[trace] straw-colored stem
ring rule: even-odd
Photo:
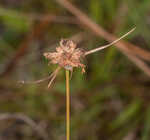
[[[103,46],[97,47],[99,48],[93,49],[91,50],[86,52],[85,55],[90,55],[88,54],[94,53],[101,50],[106,48],[117,43],[118,42],[122,39],[126,37],[128,35],[136,29],[134,28],[119,38],[115,40],[111,43]]]
[[[69,77],[69,70],[66,70],[66,140],[70,140],[70,92]]]

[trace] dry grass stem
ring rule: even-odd
[[[55,79],[61,67],[58,67],[52,74],[52,78],[49,83],[48,86],[49,89],[52,83]]]
[[[39,80],[33,81],[19,81],[19,83],[24,84],[38,84],[45,81],[50,79],[53,75],[53,72],[51,75]]]
[[[19,81],[19,83],[24,84],[38,84],[47,80],[51,79],[48,85],[48,89],[50,87],[52,83],[55,79],[57,75],[58,71],[59,73],[60,67],[59,67],[52,73],[51,74],[51,75],[42,79],[34,81]]]
[[[129,59],[130,57],[130,60],[134,61],[135,64],[139,67],[140,67],[140,69],[144,71],[146,75],[150,77],[150,69],[148,65],[141,59],[140,59],[132,54],[129,53],[131,52],[127,52],[127,54],[126,54]]]
[[[85,55],[90,55],[88,54],[94,53],[101,50],[106,48],[116,43],[128,35],[136,29],[134,28],[128,32],[116,40],[111,43],[107,45],[101,46],[97,48],[86,52]]]

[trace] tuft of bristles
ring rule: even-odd
[[[77,48],[77,45],[71,40],[66,39],[62,39],[60,42],[60,44],[57,48],[56,46],[56,52],[50,52],[44,53],[45,58],[46,58],[51,61],[49,62],[53,64],[58,64],[59,66],[71,71],[72,71],[74,67],[81,67],[82,69],[83,74],[85,71],[85,65],[81,63],[81,57],[82,59],[85,55],[83,54],[85,54],[83,50],[79,48]]]

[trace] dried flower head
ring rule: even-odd
[[[81,58],[83,58],[85,53],[79,48],[77,48],[77,45],[71,40],[66,39],[62,39],[60,42],[60,43],[59,47],[56,48],[56,52],[52,52],[44,53],[44,55],[49,61],[50,59],[50,63],[54,64],[58,64],[59,66],[71,71],[75,67],[80,67],[82,68],[82,72],[85,72],[85,65],[81,63]]]

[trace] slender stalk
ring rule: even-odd
[[[70,80],[69,75],[69,70],[66,70],[66,140],[70,140],[70,91],[69,78]]]
[[[93,49],[91,50],[86,52],[85,55],[90,55],[88,54],[94,53],[101,50],[106,48],[112,45],[113,45],[118,42],[125,37],[135,30],[135,28],[134,28],[119,38],[115,40],[111,43],[103,46],[97,47],[99,48]]]

